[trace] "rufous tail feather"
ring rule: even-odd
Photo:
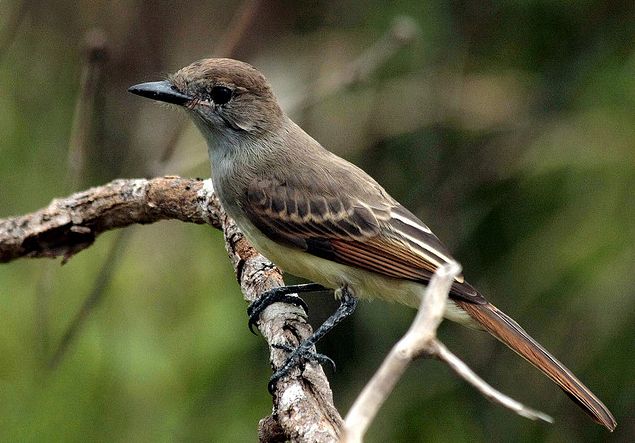
[[[487,331],[542,372],[553,381],[590,416],[598,423],[613,431],[617,424],[613,416],[606,406],[566,367],[556,359],[511,318],[491,304],[476,304],[458,300],[454,300],[457,305],[466,312]]]

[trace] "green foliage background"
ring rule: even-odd
[[[511,396],[555,416],[555,425],[529,422],[487,402],[435,361],[418,362],[409,370],[372,428],[367,441],[478,442],[632,441],[635,436],[635,56],[635,17],[632,2],[564,1],[361,1],[263,2],[233,53],[267,73],[286,110],[328,148],[363,167],[432,227],[461,261],[469,279],[579,375],[615,413],[619,427],[612,436],[594,424],[548,381],[493,339],[451,324],[441,325],[441,338],[487,380]],[[61,268],[58,261],[22,260],[0,266],[0,441],[255,441],[258,420],[271,412],[266,384],[270,373],[262,340],[248,333],[244,304],[224,252],[221,234],[207,227],[165,222],[128,229],[123,239],[110,232]],[[54,198],[117,178],[172,174],[208,177],[204,143],[182,114],[125,93],[128,85],[158,78],[194,60],[212,55],[217,43],[224,40],[240,2],[66,1],[0,2],[0,217],[35,211]],[[331,378],[337,404],[343,413],[415,314],[405,307],[363,302],[357,313],[323,341],[319,349],[337,360],[339,370]],[[338,89],[338,74],[383,37],[396,16],[408,15],[419,27],[417,40],[393,54],[361,83]],[[91,107],[75,112],[86,56],[83,41],[101,28],[107,49]],[[112,273],[100,303],[92,310],[55,370],[47,367],[63,335],[105,268]],[[68,146],[74,117],[87,129],[87,162],[78,180],[69,179]],[[317,324],[335,307],[334,301],[310,296],[311,321]],[[177,141],[174,156],[159,170],[156,163],[171,138]],[[333,91],[300,112],[296,103],[327,90]],[[106,259],[116,242],[117,258],[109,266]]]

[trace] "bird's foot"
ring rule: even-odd
[[[316,362],[322,365],[327,364],[331,366],[333,371],[336,372],[336,366],[334,361],[329,357],[314,350],[314,344],[310,338],[304,341],[295,349],[285,344],[275,344],[273,347],[287,351],[289,354],[283,365],[271,376],[268,385],[269,392],[273,394],[275,390],[277,382],[282,378],[290,373],[294,368],[298,367],[303,370],[307,362]]]
[[[321,364],[330,363],[335,371],[335,364],[332,359],[323,354],[317,353],[314,349],[315,344],[334,327],[353,312],[357,305],[357,299],[353,296],[348,287],[344,286],[341,290],[340,306],[310,337],[305,340],[295,349],[285,345],[275,345],[277,348],[286,350],[290,353],[283,365],[273,374],[269,381],[268,388],[271,395],[275,391],[277,383],[281,378],[289,374],[292,369],[299,366],[302,370],[307,361],[316,361]]]

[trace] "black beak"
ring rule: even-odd
[[[168,80],[164,81],[150,82],[135,85],[130,87],[128,91],[134,94],[159,101],[180,105],[184,105],[190,102],[192,98],[178,91]]]

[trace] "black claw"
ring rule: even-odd
[[[247,312],[249,316],[248,325],[251,332],[255,335],[257,335],[252,326],[256,325],[263,311],[273,303],[280,302],[294,305],[303,309],[307,314],[308,310],[308,305],[298,296],[283,294],[273,296],[269,296],[269,291],[260,298],[252,303],[248,308]],[[263,300],[263,297],[268,297],[268,300]]]
[[[314,292],[326,289],[319,284],[306,284],[304,285],[288,286],[275,288],[266,292],[248,306],[247,313],[249,317],[248,326],[250,331],[254,334],[256,334],[253,328],[257,323],[262,312],[273,303],[280,302],[292,304],[301,308],[308,314],[308,305],[298,296],[289,294],[295,293]]]
[[[327,355],[319,353],[316,353],[314,357],[320,365],[323,365],[328,364],[331,368],[334,373],[337,369],[334,360],[327,356]]]
[[[268,392],[272,395],[275,393],[276,389],[277,381],[282,377],[280,376],[276,377],[274,373],[274,376],[271,377],[268,383]]]

